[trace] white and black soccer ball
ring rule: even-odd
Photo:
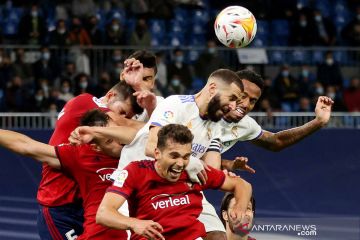
[[[247,9],[243,7],[239,6],[229,6],[221,11],[217,16],[214,25],[215,33],[219,41],[226,46],[232,48],[239,48],[247,46],[254,38],[256,34],[257,29],[257,25],[256,20],[253,14]]]

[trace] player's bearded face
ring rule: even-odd
[[[157,160],[156,165],[155,163],[157,173],[162,177],[171,182],[175,182],[178,181],[181,175],[185,168],[188,164],[191,153],[191,144],[181,144],[168,141],[165,149],[161,150],[157,149],[155,152],[155,157]]]
[[[222,103],[220,96],[220,94],[218,93],[211,99],[208,105],[207,114],[208,119],[214,122],[216,122],[220,120],[224,115],[230,111],[228,104],[226,104]]]
[[[245,219],[244,223],[240,223],[240,224],[232,219],[230,216],[229,210],[233,207],[235,203],[235,199],[233,198],[230,203],[229,208],[226,214],[227,214],[228,217],[227,218],[230,230],[234,233],[241,236],[246,236],[251,230],[253,226],[254,222],[254,213],[253,211],[251,202],[249,202],[249,204],[245,214]]]

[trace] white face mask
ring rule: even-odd
[[[63,34],[66,32],[66,29],[58,29],[58,33]]]
[[[36,11],[32,11],[31,13],[32,17],[37,17],[38,16],[38,12]]]
[[[119,26],[118,24],[114,24],[116,25],[112,25],[112,28],[114,31],[118,31],[120,27]]]
[[[326,60],[326,64],[330,66],[333,65],[334,61],[332,58],[327,58]]]
[[[63,87],[62,90],[64,93],[69,93],[70,89],[69,87]]]
[[[325,90],[321,87],[317,87],[316,89],[316,93],[320,95],[323,95],[324,91]]]
[[[36,95],[35,97],[36,101],[40,102],[41,101],[43,100],[43,96],[39,95]]]
[[[87,88],[88,84],[88,82],[80,82],[79,84],[80,88],[84,89]]]
[[[180,86],[180,80],[175,78],[176,79],[172,79],[171,84],[176,87]]]
[[[321,15],[317,15],[316,17],[315,15],[315,21],[318,22],[322,21],[322,16]]]

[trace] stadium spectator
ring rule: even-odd
[[[85,27],[88,33],[90,38],[93,45],[101,45],[103,42],[103,32],[99,26],[98,25],[98,18],[94,15],[93,15],[89,17],[87,23]]]
[[[63,79],[61,82],[60,90],[59,99],[64,101],[67,102],[74,97],[74,94],[72,92],[71,81],[68,79]]]
[[[56,111],[56,112],[60,112],[63,107],[65,106],[66,102],[66,101],[61,98],[60,99],[61,93],[57,88],[52,88],[50,92],[50,95],[48,101],[48,112],[51,109],[53,104],[55,105]]]
[[[26,111],[28,106],[29,96],[30,93],[28,87],[24,84],[22,79],[18,76],[14,76],[11,80],[7,86],[5,93],[5,98],[6,98],[5,102],[7,110],[7,111],[14,112],[19,112]]]
[[[43,47],[42,46],[41,51],[40,59],[35,62],[32,67],[33,67],[33,72],[36,83],[37,84],[38,84],[38,80],[42,78],[48,79],[52,84],[57,76],[56,68],[57,69],[56,63],[53,60],[50,51],[48,47]]]
[[[75,84],[74,95],[76,96],[84,93],[88,93],[93,94],[94,89],[93,88],[90,83],[90,79],[88,75],[84,73],[79,73],[75,78]]]
[[[307,97],[304,96],[299,99],[299,106],[297,110],[299,112],[312,112],[313,110],[313,108],[311,104],[311,99],[310,99]]]
[[[73,17],[72,22],[72,29],[69,34],[69,38],[71,46],[72,45],[88,46],[92,45],[91,40],[87,32],[83,26],[82,25],[80,18],[76,17]]]
[[[226,193],[222,200],[220,208],[220,218],[225,227],[227,240],[257,240],[250,237],[249,234],[254,224],[255,211],[256,211],[255,199],[252,196],[248,206],[245,215],[246,220],[245,225],[236,227],[236,223],[232,217],[230,213],[236,204],[235,197],[233,193]]]
[[[72,11],[72,15],[75,16],[80,17],[78,18],[84,19],[89,16],[97,14],[96,13],[96,6],[93,0],[73,0],[72,3],[71,9]]]
[[[97,97],[101,97],[105,95],[111,88],[115,83],[116,82],[112,82],[109,74],[107,73],[109,72],[102,72],[100,75],[99,81],[95,87],[94,94]],[[118,75],[117,81],[119,81],[119,77]]]
[[[356,14],[355,18],[344,27],[341,33],[345,41],[346,39],[347,44],[351,46],[360,46],[360,4],[356,9]]]
[[[65,64],[65,68],[60,75],[60,79],[69,79],[71,83],[71,84],[73,87],[75,82],[74,80],[75,76],[79,73],[76,71],[76,67],[74,62],[73,62],[70,61]],[[59,79],[56,81],[60,83],[60,80]],[[59,83],[58,85],[60,85]]]
[[[317,77],[318,81],[320,81],[325,88],[330,85],[335,86],[337,90],[341,90],[343,83],[343,79],[340,67],[338,63],[334,60],[333,52],[329,51],[328,51],[325,56],[325,62],[324,62],[318,66],[317,73]]]
[[[291,30],[290,39],[290,44],[296,46],[310,46],[314,45],[315,28],[316,27],[312,25],[312,22],[308,17],[305,12],[300,12],[298,18],[294,21],[293,25],[290,30]]]
[[[180,49],[175,49],[173,52],[173,61],[168,64],[167,72],[168,76],[168,84],[172,84],[171,80],[174,79],[175,74],[178,80],[180,80],[180,84],[187,89],[190,90],[192,85],[192,77],[191,70],[189,65],[185,63],[184,54],[184,52]]]
[[[273,88],[278,96],[279,96],[281,103],[281,109],[286,112],[289,112],[296,111],[298,102],[300,95],[300,90],[298,82],[298,80],[291,74],[289,66],[285,65],[283,65],[280,69],[278,76],[275,79]]]
[[[298,79],[300,91],[301,96],[310,97],[312,96],[312,89],[314,82],[315,84],[316,77],[314,73],[311,70],[309,65],[302,65],[301,68],[300,75],[299,73]]]
[[[216,69],[225,68],[226,66],[223,59],[218,55],[216,48],[216,42],[212,39],[207,42],[207,48],[206,52],[201,53],[195,64],[195,75],[205,81],[210,74]]]
[[[134,46],[150,46],[151,42],[151,35],[148,29],[147,23],[146,22],[144,18],[139,18],[141,19],[138,19],[134,30],[131,34],[130,38],[129,45]]]
[[[48,99],[45,95],[43,89],[42,90],[41,88],[36,90],[34,95],[30,100],[31,105],[30,103],[29,105],[30,109],[28,109],[32,112],[47,112],[49,107],[49,103]]]
[[[70,44],[69,33],[65,22],[63,19],[59,19],[57,23],[56,29],[52,31],[48,34],[50,34],[49,44],[51,45],[60,46],[66,46]]]
[[[125,43],[125,38],[124,29],[121,23],[118,18],[113,18],[110,23],[110,24],[107,25],[105,35],[105,45],[124,45]]]
[[[49,98],[50,93],[51,89],[51,83],[50,85],[48,79],[44,78],[40,78],[42,79],[39,79],[38,84],[36,87],[43,90],[43,95],[44,93],[45,98]]]
[[[15,77],[13,65],[10,58],[3,49],[0,49],[0,87],[6,88],[7,82],[10,82],[13,77],[14,75]]]
[[[357,77],[353,77],[350,82],[350,84],[348,88],[346,89],[345,90],[343,94],[344,99],[344,103],[349,111],[352,112],[360,112],[360,79]]]
[[[326,87],[325,95],[332,99],[334,101],[333,108],[332,106],[333,111],[343,112],[347,110],[343,101],[343,100],[340,95],[335,86],[330,85]]]
[[[37,4],[35,2],[31,7],[30,11],[22,17],[19,24],[19,28],[18,30],[21,43],[33,45],[39,45],[44,43],[45,36],[47,32],[46,24],[45,19],[41,16],[40,9],[39,9]]]
[[[330,19],[323,17],[321,11],[316,9],[313,13],[313,19],[315,27],[315,33],[314,38],[315,36],[315,45],[328,46],[334,46],[336,42],[336,31],[335,26],[331,21]]]
[[[13,69],[13,73],[18,76],[22,78],[25,84],[30,85],[33,83],[33,78],[32,67],[30,63],[25,62],[25,52],[23,48],[18,48],[16,51],[16,58],[13,64],[12,63]]]
[[[161,95],[166,96],[168,96],[168,89],[167,91],[168,80],[167,75],[168,77],[167,66],[165,62],[165,56],[164,52],[159,52],[157,53],[156,54],[156,60],[158,71],[156,75],[156,87],[161,93]]]
[[[183,95],[185,92],[186,88],[182,82],[181,77],[181,76],[174,74],[173,73],[172,77],[169,82],[168,87],[168,91],[170,95]]]

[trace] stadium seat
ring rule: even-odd
[[[179,21],[184,22],[188,20],[188,16],[187,11],[183,9],[178,7],[179,8],[175,8],[174,12],[174,16],[175,20]]]
[[[196,46],[204,46],[206,43],[206,39],[205,35],[191,35],[188,39],[188,45],[193,46],[191,45]]]
[[[286,57],[284,51],[274,50],[275,51],[271,51],[269,55],[270,55],[270,63],[273,64],[282,64],[286,63]]]
[[[184,22],[179,21],[175,19],[176,20],[171,20],[168,26],[169,31],[172,33],[184,33],[186,30],[186,26]]]
[[[209,15],[206,11],[202,10],[195,10],[191,12],[190,13],[192,17],[192,21],[194,22],[207,23],[209,20]]]
[[[319,0],[315,1],[315,8],[321,11],[322,15],[326,17],[330,17],[332,13],[332,8],[333,4],[329,2],[331,1],[326,0]]]
[[[273,20],[271,23],[271,28],[270,26],[271,35],[270,33],[272,45],[277,46],[286,46],[288,45],[289,31],[289,22],[286,20]]]
[[[164,20],[153,19],[149,20],[149,24],[148,22],[150,32],[154,35],[164,36],[166,32],[165,26],[165,22]]]
[[[309,62],[308,52],[307,51],[295,50],[291,53],[290,59],[289,59],[291,64],[294,64],[299,65],[304,64]]]
[[[269,33],[269,22],[264,20],[259,20],[255,21],[257,22],[257,36],[260,35],[268,35]]]

